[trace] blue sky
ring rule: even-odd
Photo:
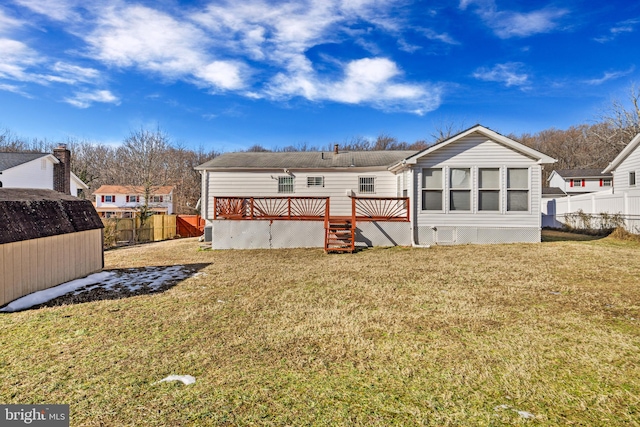
[[[4,0],[0,5],[0,126],[22,136],[59,140],[71,137],[118,144],[133,129],[162,127],[174,140],[190,147],[232,151],[258,144],[273,148],[302,144],[322,146],[360,136],[373,138],[383,132],[407,142],[430,138],[436,127],[449,123],[470,126],[478,122],[502,133],[534,132],[552,127],[562,128],[590,121],[615,98],[623,98],[633,82],[640,82],[640,1],[561,1],[539,2],[486,0],[436,1],[348,0],[139,1],[33,0]]]

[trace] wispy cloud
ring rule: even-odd
[[[552,7],[548,7],[526,13],[513,11],[499,11],[494,0],[461,0],[459,6],[463,11],[472,5],[476,6],[475,11],[485,24],[490,27],[499,38],[506,39],[514,37],[526,37],[541,33],[547,33],[556,29],[559,25],[558,20],[570,12],[566,9],[560,9]]]
[[[529,81],[529,75],[521,71],[524,67],[523,63],[511,62],[508,63],[498,64],[491,68],[479,68],[473,73],[473,77],[480,80],[502,83],[508,87],[513,86],[524,87],[528,85]]]
[[[627,33],[631,33],[635,31],[639,23],[640,25],[640,18],[634,18],[617,23],[616,25],[609,29],[608,34],[603,35],[599,37],[594,38],[594,40],[600,43],[604,43],[612,41],[622,34]]]
[[[114,95],[108,90],[97,90],[90,92],[80,92],[76,93],[73,97],[69,98],[65,98],[64,101],[70,104],[79,108],[87,108],[93,104],[97,102],[102,103],[109,103],[118,105],[120,102],[119,98]]]
[[[608,72],[604,72],[603,76],[600,78],[585,80],[584,83],[591,85],[599,85],[611,80],[626,76],[630,74],[634,71],[635,67],[631,67],[630,69],[623,71]]]
[[[44,15],[53,20],[60,21],[73,21],[79,19],[79,15],[75,9],[79,5],[83,3],[79,0],[13,0],[18,4],[27,8],[39,14]]]

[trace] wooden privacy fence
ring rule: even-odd
[[[105,246],[109,246],[147,242],[164,240],[173,238],[177,235],[176,215],[153,215],[148,218],[141,227],[140,218],[103,218],[102,220],[105,227]]]
[[[176,221],[177,230],[177,234],[181,237],[198,237],[204,234],[205,220],[199,215],[178,215]]]

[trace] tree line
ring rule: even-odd
[[[196,213],[195,207],[200,195],[201,183],[200,174],[193,168],[221,154],[214,149],[190,149],[172,140],[168,134],[160,129],[151,130],[142,128],[131,132],[119,145],[115,146],[93,141],[69,138],[63,141],[50,141],[46,139],[29,139],[17,136],[8,129],[0,133],[0,152],[50,152],[61,143],[65,143],[72,153],[72,171],[90,187],[87,198],[102,185],[120,185],[143,186],[146,196],[156,187],[164,185],[174,186],[174,204],[177,213],[186,214]],[[510,134],[506,136],[557,159],[557,163],[545,169],[546,176],[556,169],[604,169],[640,130],[640,88],[631,85],[626,102],[616,100],[589,124],[579,124],[563,130],[552,128],[533,133]],[[410,143],[401,141],[391,135],[383,134],[374,139],[355,137],[338,142],[332,142],[324,146],[313,146],[305,143],[273,149],[268,149],[260,145],[251,146],[245,151],[254,152],[281,151],[332,151],[336,143],[343,150],[355,151],[370,150],[421,150],[451,137],[466,128],[465,124],[450,122],[437,125],[429,137]]]

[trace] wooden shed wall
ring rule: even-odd
[[[0,245],[0,306],[31,293],[49,288],[87,275],[103,269],[102,229],[90,230],[4,244]]]

